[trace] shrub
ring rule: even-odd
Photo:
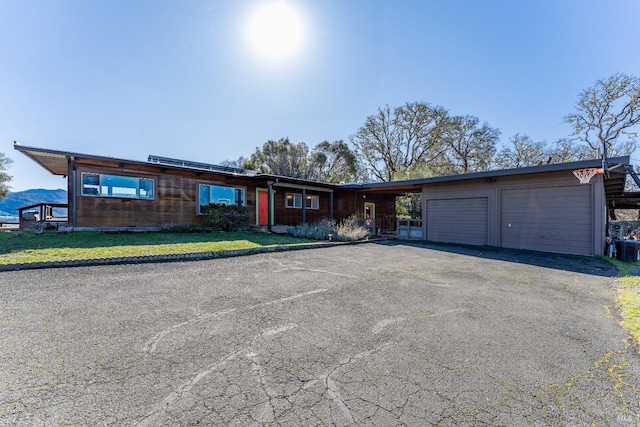
[[[231,231],[235,229],[247,226],[249,220],[248,209],[244,206],[221,204],[211,204],[204,206],[203,211],[204,220],[210,226],[221,229],[224,231]]]
[[[329,238],[329,234],[334,234],[334,222],[328,219],[325,219],[320,222],[312,224],[305,224],[294,227],[288,227],[287,232],[295,237],[312,239],[319,240],[326,240]]]
[[[200,233],[210,231],[207,227],[195,224],[186,224],[182,225],[178,225],[174,226],[170,225],[165,225],[161,226],[160,232],[183,233]]]
[[[347,241],[362,240],[367,237],[369,233],[368,229],[360,225],[356,215],[352,215],[344,219],[336,224],[335,231],[336,235],[336,239],[342,241]]]
[[[332,239],[338,241],[350,241],[361,240],[367,237],[369,231],[358,224],[358,219],[354,215],[337,222],[327,219],[325,219],[318,223],[301,225],[294,227],[289,227],[287,230],[288,233],[295,237],[319,240],[328,240],[330,235],[332,235]]]

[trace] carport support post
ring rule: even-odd
[[[273,219],[272,204],[273,190],[273,186],[271,182],[269,182],[268,185],[268,198],[267,196],[268,202],[267,201],[268,211],[268,231],[271,232],[272,230],[272,226],[274,218]]]

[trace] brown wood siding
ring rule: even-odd
[[[289,225],[294,226],[302,223],[302,208],[290,208],[286,207],[286,193],[302,194],[302,190],[297,188],[289,189],[283,187],[279,187],[275,189],[274,200],[274,224],[279,225]],[[329,217],[329,211],[330,197],[328,192],[315,192],[307,189],[306,194],[308,195],[319,196],[319,209],[312,209],[308,208],[305,210],[306,220],[307,224],[319,222]]]
[[[371,202],[376,204],[376,228],[380,230],[384,233],[394,232],[396,227],[395,195],[389,194],[377,194],[369,192],[363,192],[352,190],[337,190],[334,195],[334,219],[340,220],[355,214],[357,218],[364,218],[364,202]]]
[[[535,188],[524,190],[502,190],[501,195],[501,246],[509,248],[528,249],[552,252],[579,254],[591,254],[594,228],[592,223],[593,211],[590,185],[575,185],[544,188]]]
[[[438,242],[455,243],[477,245],[487,245],[488,215],[488,198],[468,198],[428,200],[427,205],[427,240]]]
[[[202,217],[197,214],[199,191],[199,184],[212,184],[244,187],[246,191],[246,204],[250,218],[250,224],[256,224],[256,187],[267,188],[269,178],[247,177],[223,175],[215,172],[175,169],[157,164],[130,164],[108,159],[76,159],[75,192],[71,176],[69,180],[70,201],[74,192],[78,227],[150,227],[203,224]],[[339,220],[354,215],[359,218],[363,217],[364,201],[376,203],[376,228],[384,232],[395,231],[395,195],[378,194],[334,188],[334,218]],[[82,195],[82,172],[145,178],[154,180],[155,199],[150,200]],[[302,188],[288,188],[286,183],[280,182],[274,189],[273,212],[275,225],[299,225],[302,221],[302,209],[285,207],[286,192],[302,194]],[[319,209],[306,209],[306,223],[318,222],[330,216],[330,191],[307,189],[306,194],[319,196]],[[294,183],[292,187],[301,187],[300,183]],[[70,210],[74,205],[70,202]]]
[[[255,184],[245,179],[218,175],[211,173],[200,173],[188,171],[168,171],[155,167],[156,173],[148,173],[153,167],[135,168],[121,167],[116,169],[99,167],[91,165],[77,164],[77,227],[149,227],[185,225],[194,224],[199,225],[203,224],[202,217],[197,214],[198,192],[199,184],[213,184],[246,187],[246,201],[251,223],[255,223]],[[154,179],[155,199],[149,200],[87,196],[82,195],[82,172],[128,176]]]

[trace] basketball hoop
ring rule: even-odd
[[[587,168],[583,169],[574,170],[573,173],[578,179],[581,184],[588,184],[593,176],[597,174],[604,174],[603,168]]]

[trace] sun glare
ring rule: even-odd
[[[253,50],[263,58],[272,61],[280,61],[294,56],[301,48],[304,43],[305,33],[305,26],[301,15],[294,7],[282,0],[278,0],[262,4],[255,9],[250,17],[248,28],[248,39]]]

